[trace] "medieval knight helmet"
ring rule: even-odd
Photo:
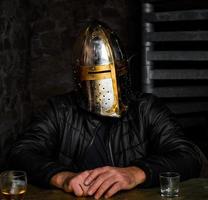
[[[74,69],[76,81],[80,88],[83,95],[83,99],[85,103],[85,109],[89,110],[89,111],[103,116],[120,117],[123,112],[127,110],[127,94],[126,92],[127,88],[126,86],[128,78],[127,77],[127,61],[119,40],[115,33],[111,30],[105,25],[101,23],[96,21],[97,22],[91,22],[87,27],[82,33],[75,44],[74,55]]]

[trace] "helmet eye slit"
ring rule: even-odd
[[[103,70],[105,71],[100,71],[88,72],[88,74],[95,74],[106,73],[110,73],[112,71],[110,70]]]

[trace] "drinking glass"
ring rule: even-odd
[[[1,196],[3,200],[22,200],[26,191],[27,185],[27,177],[25,172],[23,171],[5,171],[0,174],[0,188]]]
[[[165,172],[160,174],[160,186],[161,196],[164,197],[177,197],[179,194],[179,189],[180,177],[179,173],[175,172]]]

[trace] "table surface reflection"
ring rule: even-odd
[[[171,199],[176,200],[208,200],[208,179],[190,179],[190,180],[183,182],[181,182],[180,187],[180,196]],[[95,199],[92,197],[76,197],[73,195],[62,191],[57,189],[43,189],[36,187],[32,185],[28,185],[28,189],[24,200],[72,200],[77,199],[81,200],[88,199]],[[156,188],[144,189],[139,189],[137,188],[132,190],[126,191],[121,192],[115,195],[110,199],[115,200],[165,200],[166,198],[161,197],[159,192],[159,188],[157,186]]]

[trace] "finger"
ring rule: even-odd
[[[81,186],[78,184],[68,183],[70,184],[64,184],[64,191],[67,192],[72,192],[77,196],[82,196],[84,192]]]
[[[85,184],[80,184],[81,189],[82,187],[83,195],[81,196],[88,196],[88,191],[89,187],[84,185]]]
[[[72,190],[76,196],[80,197],[84,195],[84,192],[80,184],[76,184],[78,185],[74,185],[70,186],[72,187]]]
[[[103,182],[101,186],[100,186],[96,192],[95,196],[93,196],[97,199],[98,199],[108,190],[116,183],[116,180],[115,179],[111,177],[112,178],[110,178]]]
[[[77,177],[82,178],[80,179],[84,182],[86,179],[91,173],[91,171],[87,171],[89,170],[85,171],[79,174]]]
[[[86,196],[87,194],[87,193],[89,186],[85,186],[84,183],[85,180],[88,175],[89,177],[89,171],[84,171],[86,172],[83,172],[78,175],[71,180],[69,184],[69,191],[72,187],[73,192],[78,196]]]
[[[116,180],[114,179],[113,179],[111,174],[110,173],[106,173],[106,172],[102,174],[97,177],[94,181],[94,183],[93,181],[89,187],[88,194],[89,195],[93,195],[104,182],[110,182]]]
[[[86,179],[84,183],[86,185],[90,185],[94,180],[95,179],[101,174],[105,172],[105,171],[109,171],[110,169],[110,167],[106,166],[108,167],[95,168],[97,169],[92,170],[88,177]]]
[[[73,190],[70,183],[71,182],[65,181],[63,185],[63,188],[65,192],[73,192]]]
[[[92,174],[92,170],[88,170],[84,172],[83,172],[79,175],[81,175],[82,182],[84,185],[85,187],[86,185],[87,187],[89,186],[85,183],[88,177]]]
[[[109,198],[122,189],[119,183],[118,182],[116,183],[106,192],[105,197],[105,198]]]

